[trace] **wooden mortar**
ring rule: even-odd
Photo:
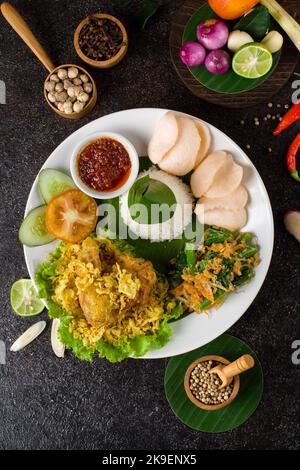
[[[222,364],[226,365],[230,364],[230,361],[223,357],[215,355],[208,355],[200,358],[194,361],[188,368],[185,375],[184,382],[184,387],[187,395],[191,402],[199,408],[208,411],[212,411],[219,410],[227,406],[232,403],[237,396],[239,391],[240,386],[240,382],[239,375],[234,376],[234,383],[232,392],[230,396],[227,400],[222,403],[214,405],[208,405],[201,402],[194,396],[190,388],[190,377],[191,373],[194,369],[199,363],[208,361],[210,360],[222,363]]]

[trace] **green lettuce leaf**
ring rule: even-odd
[[[44,262],[40,264],[37,271],[35,275],[35,282],[38,289],[38,297],[49,300],[53,293],[51,279],[55,276],[57,263],[61,255],[60,247],[57,247],[54,252],[49,255],[49,261]]]
[[[69,326],[71,321],[72,321],[72,317],[68,316],[69,317],[62,317],[59,329],[58,334],[61,340],[65,345],[67,349],[71,349],[76,357],[82,360],[87,361],[92,361],[94,356],[94,352],[95,352],[93,347],[86,347],[80,339],[76,339],[73,335],[69,330]]]
[[[55,302],[51,300],[48,300],[47,303],[48,314],[50,318],[54,319],[55,318],[60,318],[69,316],[68,312]]]
[[[59,336],[61,340],[65,345],[67,349],[71,349],[76,357],[81,360],[88,361],[92,361],[96,353],[101,358],[105,358],[113,363],[120,362],[130,356],[135,358],[144,356],[148,352],[150,348],[158,349],[163,347],[169,340],[172,334],[167,317],[162,321],[160,328],[155,334],[138,336],[132,339],[124,337],[119,338],[117,342],[110,344],[103,340],[100,340],[91,346],[85,346],[82,340],[74,338],[73,334],[69,331],[69,327],[72,317],[62,317],[59,332]]]

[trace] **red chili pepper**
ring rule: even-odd
[[[273,135],[277,135],[279,134],[286,129],[300,118],[300,102],[298,103],[293,105],[287,112],[283,117],[282,119],[276,128],[273,133]]]
[[[298,173],[297,168],[296,159],[298,151],[300,147],[300,133],[298,133],[298,134],[291,144],[288,151],[286,158],[286,161],[287,167],[291,175],[296,181],[300,182],[300,177]]]

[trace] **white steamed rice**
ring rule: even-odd
[[[144,239],[148,239],[153,242],[171,240],[179,237],[190,223],[192,219],[193,207],[193,198],[188,186],[175,176],[170,175],[153,167],[148,170],[140,173],[137,179],[139,179],[147,175],[149,175],[151,179],[159,181],[163,183],[170,188],[174,195],[177,203],[173,217],[161,223],[147,224],[141,224],[132,219],[128,206],[128,201],[129,191],[120,197],[120,211],[123,222],[129,227],[130,231],[138,237]]]

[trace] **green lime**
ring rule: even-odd
[[[232,67],[235,73],[242,77],[251,79],[255,79],[263,76],[269,72],[272,66],[273,62],[273,58],[271,53],[267,47],[262,44],[258,43],[252,42],[241,47],[234,55],[232,63]]]
[[[10,298],[11,306],[17,315],[22,316],[34,316],[39,314],[44,310],[45,306],[42,300],[38,298],[34,285],[32,281],[27,279],[20,279],[13,284],[11,288],[10,294]]]

